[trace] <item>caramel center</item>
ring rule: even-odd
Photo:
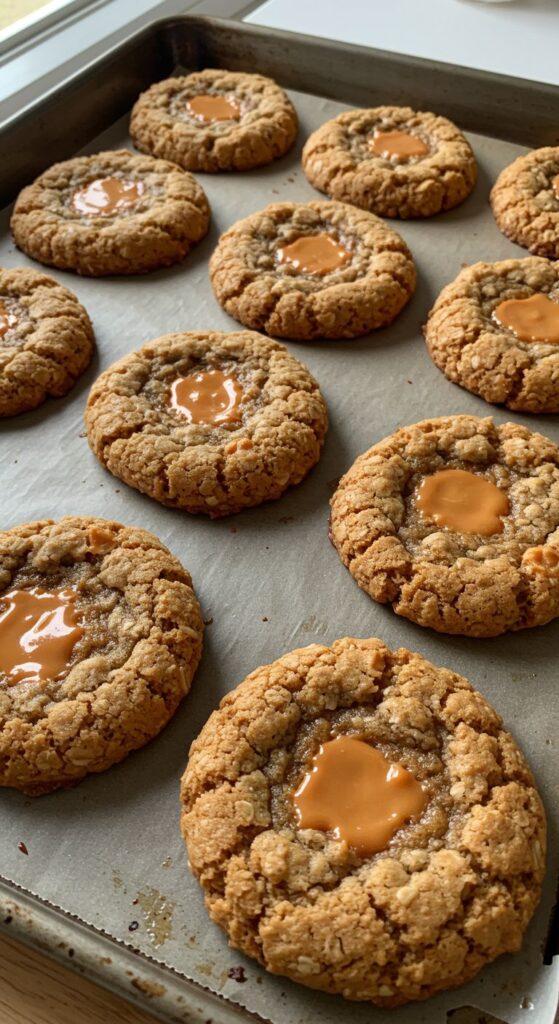
[[[556,197],[559,199],[559,175],[556,175],[553,179],[552,183],[552,187]]]
[[[502,517],[509,513],[509,502],[506,494],[491,482],[479,475],[459,469],[447,469],[424,478],[417,491],[417,506],[425,517],[455,532],[480,534],[486,536],[503,531]]]
[[[219,370],[199,372],[174,381],[171,388],[171,406],[191,423],[220,424],[238,421],[241,417],[240,407],[243,395],[243,389],[237,379],[231,374],[225,374]]]
[[[537,293],[525,299],[512,299],[503,301],[495,308],[493,316],[500,325],[512,331],[519,340],[527,342],[544,342],[552,344],[559,344],[559,303],[550,300],[548,296],[542,293]]]
[[[411,133],[396,130],[387,132],[375,131],[373,138],[369,140],[369,148],[375,154],[387,159],[395,157],[405,160],[417,156],[424,156],[429,152],[429,148],[421,138]]]
[[[316,235],[302,236],[291,243],[277,249],[277,259],[280,264],[289,264],[299,272],[321,275],[329,273],[345,265],[351,258],[351,253],[344,248],[336,239],[326,233]]]
[[[4,302],[0,299],[0,337],[3,337],[17,322],[17,317],[11,313],[9,311]]]
[[[230,98],[219,95],[200,95],[191,98],[187,101],[186,106],[187,112],[198,121],[205,123],[227,120],[240,120],[240,108],[238,104]]]
[[[126,180],[113,177],[94,179],[84,187],[73,193],[71,200],[71,204],[74,210],[82,215],[109,216],[132,207],[145,192],[145,184],[141,181]]]
[[[75,608],[75,591],[71,588],[51,592],[36,587],[28,590],[13,590],[0,597],[0,675],[4,675],[8,683],[35,682],[56,679],[67,670],[75,643],[83,634],[83,629],[79,624],[79,614]]]
[[[400,764],[389,762],[378,750],[361,740],[350,737],[339,737],[322,745],[313,760],[311,769],[293,795],[293,799],[299,827],[333,831],[336,838],[344,840],[364,855],[371,855],[385,848],[392,837],[405,822],[421,814],[427,802],[426,794],[413,775]]]

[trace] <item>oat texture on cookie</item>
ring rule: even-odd
[[[512,410],[539,413],[559,413],[559,271],[556,263],[543,258],[529,257],[524,259],[475,264],[462,270],[454,281],[443,289],[429,315],[425,329],[427,347],[435,363],[449,379],[491,402],[504,404]]]
[[[382,216],[394,218],[413,218],[428,217],[453,208],[465,200],[475,185],[477,174],[476,160],[470,145],[457,127],[448,119],[429,112],[419,112],[407,107],[382,106],[374,108],[348,111],[325,123],[308,138],[303,150],[303,169],[311,184],[334,199],[349,203]]]
[[[91,390],[85,417],[89,443],[100,462],[115,475],[163,504],[215,517],[231,514],[280,496],[290,485],[299,484],[318,460],[327,428],[327,410],[318,385],[305,366],[289,354],[285,347],[251,331],[229,333],[193,332],[163,336],[128,355],[102,374]]]
[[[91,772],[102,772],[157,735],[171,717],[189,688],[201,655],[203,624],[189,573],[150,532],[91,517],[69,517],[56,522],[45,520],[16,527],[0,534],[0,784],[35,796],[74,784]]]
[[[323,201],[306,203],[276,203],[237,222],[222,235],[210,261],[210,277],[217,299],[228,313],[247,327],[264,331],[272,336],[307,340],[319,338],[353,338],[391,323],[409,300],[415,289],[416,275],[411,253],[400,236],[373,214],[358,210],[344,203]]]
[[[294,143],[298,128],[297,114],[286,93],[271,79],[260,75],[216,69],[207,69],[185,76],[170,78],[154,85],[139,97],[132,111],[130,133],[137,148],[155,156],[171,160],[187,170],[210,172],[229,171],[244,171],[270,163],[288,151]]]
[[[11,220],[11,228],[16,245],[29,256],[44,264],[90,276],[101,276],[144,273],[173,264],[183,259],[208,230],[210,211],[205,193],[194,177],[169,161],[134,155],[125,149],[76,158],[52,166],[18,195]]]
[[[201,884],[211,918],[226,931],[231,945],[263,964],[268,970],[314,988],[387,1007],[421,999],[470,980],[489,961],[520,948],[523,932],[538,902],[545,864],[545,816],[528,764],[494,710],[466,679],[404,649],[392,652],[380,640],[344,638],[330,647],[315,645],[297,650],[256,671],[224,698],[194,742],[181,786],[182,826],[191,869]],[[411,774],[423,792],[421,806],[376,853],[364,853],[327,827],[300,827],[293,798],[323,746],[344,736],[364,743]]]
[[[48,397],[61,397],[69,391],[89,363],[94,347],[93,329],[87,312],[73,293],[45,274],[26,268],[0,269],[0,417],[10,416],[36,408]]]
[[[533,254],[554,259],[559,259],[559,147],[544,147],[532,151],[516,159],[501,172],[491,192],[490,200],[496,223],[504,234],[514,242],[526,248]]]
[[[401,429],[360,456],[342,479],[331,501],[331,538],[341,558],[360,587],[379,603],[390,603],[397,614],[441,632],[481,637],[544,624],[559,615],[559,449],[549,439],[518,424],[497,425],[489,418],[454,416],[424,421]],[[436,486],[435,505],[422,510],[422,488],[427,480]],[[481,499],[483,516],[471,516]],[[440,515],[431,514],[438,504]]]

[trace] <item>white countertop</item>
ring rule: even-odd
[[[244,19],[248,22],[387,50],[559,85],[559,0],[517,0],[489,3],[472,0],[319,0],[268,0]]]

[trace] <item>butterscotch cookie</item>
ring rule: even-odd
[[[470,145],[457,127],[446,118],[427,112],[419,112],[407,107],[383,106],[346,112],[327,122],[311,135],[304,146],[302,158],[305,174],[314,187],[334,198],[387,217],[400,218],[428,217],[453,208],[465,200],[475,185],[477,174],[476,160]]]
[[[409,249],[399,235],[373,215],[336,202],[284,203],[273,204],[235,223],[220,239],[210,261],[210,277],[217,299],[228,313],[246,326],[264,331],[273,336],[306,340],[318,338],[353,338],[390,323],[409,300],[415,289],[416,273]]]
[[[256,671],[224,698],[193,744],[181,789],[181,823],[192,871],[200,881],[211,918],[227,932],[231,944],[272,971],[313,988],[390,1008],[468,982],[488,961],[520,948],[523,933],[539,899],[545,864],[545,815],[527,763],[496,712],[466,679],[403,649],[391,652],[381,641],[345,638],[328,647],[316,645],[297,650]]]
[[[243,171],[267,164],[286,153],[294,143],[298,128],[297,114],[285,92],[272,80],[261,75],[235,72],[217,69],[208,69],[185,76],[170,78],[154,85],[141,95],[133,108],[130,126],[130,133],[136,147],[142,151],[171,160],[188,170],[211,172],[238,170]]]
[[[482,637],[547,623],[559,614],[559,449],[548,439],[515,423],[498,426],[489,418],[453,416],[424,421],[399,430],[360,456],[342,479],[331,503],[331,536],[338,553],[360,587],[379,603],[391,603],[396,613],[440,632]]]
[[[559,413],[559,272],[557,264],[542,258],[530,257],[520,260],[508,260],[495,263],[477,263],[462,270],[454,281],[443,290],[430,313],[425,329],[427,347],[435,363],[449,379],[491,402],[502,403],[513,410],[539,413]]]
[[[170,162],[132,154],[125,149],[72,159],[52,166],[19,194],[11,219],[11,227],[15,242],[26,254],[42,263],[89,276],[137,274],[168,266],[182,260],[193,246],[206,234],[209,223],[209,206],[204,192],[194,177]]]
[[[491,192],[490,199],[494,216],[498,226],[507,237],[536,255],[555,259],[559,258],[559,147],[544,147],[530,152],[516,159],[501,172]]]
[[[37,407],[49,396],[61,397],[68,392],[90,361],[94,345],[93,329],[87,313],[74,294],[47,275],[25,268],[0,269],[0,417],[11,416]]]
[[[158,734],[188,691],[201,655],[203,624],[189,574],[156,537],[144,530],[97,518],[68,517],[56,522],[49,520],[26,524],[0,533],[0,785],[14,787],[34,796],[79,782],[87,773],[104,771]]]
[[[85,416],[88,440],[99,461],[116,476],[163,504],[214,517],[227,515],[278,497],[290,486],[300,482],[318,460],[327,427],[327,410],[315,379],[282,345],[251,332],[192,332],[163,336],[120,360],[101,375],[91,390]]]

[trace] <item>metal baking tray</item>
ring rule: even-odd
[[[46,516],[93,513],[153,530],[190,569],[208,622],[204,657],[190,694],[161,736],[117,767],[70,790],[31,800],[14,791],[0,791],[0,925],[10,934],[31,943],[145,1007],[164,1021],[228,1023],[264,1019],[275,1024],[382,1024],[459,1024],[493,1020],[552,1024],[559,986],[557,962],[551,960],[550,922],[557,875],[557,812],[552,802],[559,782],[554,748],[559,730],[555,676],[559,623],[486,641],[447,637],[417,627],[371,601],[353,582],[328,541],[328,500],[337,479],[359,453],[401,425],[432,416],[465,412],[522,422],[559,440],[554,417],[522,417],[493,407],[448,382],[428,358],[420,328],[439,290],[466,263],[525,254],[500,234],[488,208],[488,192],[500,169],[525,148],[556,141],[559,89],[370,50],[214,20],[185,18],[156,24],[123,43],[7,125],[1,133],[3,199],[7,202],[46,165],[75,153],[129,145],[126,114],[141,89],[176,70],[221,66],[270,74],[290,91],[302,122],[298,145],[289,155],[264,169],[244,174],[199,176],[212,204],[211,232],[183,264],[145,277],[93,280],[53,270],[53,276],[75,291],[92,316],[99,348],[91,366],[69,395],[0,425],[2,527]],[[466,987],[388,1013],[312,991],[270,975],[229,948],[223,934],[208,920],[198,886],[189,875],[178,827],[178,783],[191,741],[221,697],[255,667],[293,648],[346,635],[380,637],[392,647],[405,646],[466,675],[499,710],[531,762],[550,816],[549,868],[543,898],[519,954],[498,959]],[[198,328],[234,330],[236,326],[214,301],[206,265],[219,234],[232,222],[273,200],[317,198],[300,167],[300,146],[311,131],[348,105],[365,105],[401,102],[449,115],[470,133],[481,171],[475,192],[462,206],[435,219],[395,224],[412,249],[420,277],[416,295],[393,326],[357,341],[288,343],[316,376],[328,401],[331,423],[322,460],[306,481],[278,501],[216,523],[160,506],[104,472],[91,453],[83,434],[82,414],[88,389],[97,374],[121,355],[168,331]],[[8,209],[0,217],[0,263],[5,266],[31,265],[8,238]]]

